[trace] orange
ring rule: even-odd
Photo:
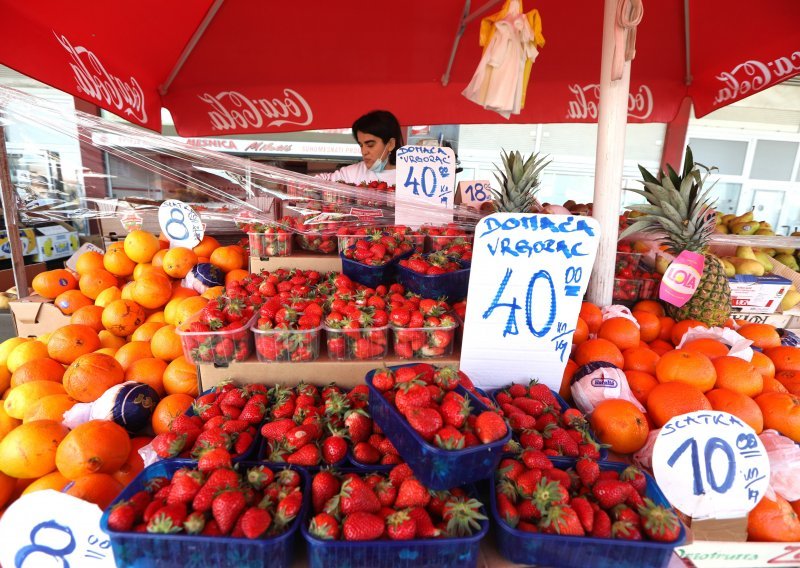
[[[612,451],[623,454],[633,453],[642,448],[647,439],[649,428],[645,415],[631,402],[623,399],[607,399],[602,401],[595,407],[590,416],[590,425],[601,443],[609,445]]]
[[[182,299],[199,296],[199,294],[195,290],[181,286],[181,281],[173,281],[173,291],[170,300]]]
[[[174,317],[174,322],[168,322],[174,324],[178,328],[190,318],[204,308],[209,301],[199,296],[184,298],[177,306]]]
[[[104,329],[102,322],[102,316],[103,308],[94,304],[90,304],[80,308],[73,313],[70,319],[70,323],[85,325],[93,329],[98,333]]]
[[[76,272],[81,276],[93,270],[99,269],[103,269],[103,254],[96,251],[86,251],[79,256],[76,262]]]
[[[800,395],[800,371],[791,371],[783,370],[785,371],[780,371],[775,375],[775,379],[785,387],[789,393],[796,395]]]
[[[763,377],[758,371],[754,365],[740,358],[731,356],[724,356],[712,360],[717,373],[717,380],[715,384],[715,388],[723,388],[738,392],[749,397],[754,397],[761,393],[763,389]]]
[[[686,342],[681,349],[702,353],[712,360],[727,355],[729,351],[729,347],[725,344],[717,340],[710,338],[699,338]]]
[[[60,309],[63,314],[70,315],[82,307],[88,306],[93,304],[93,301],[78,290],[68,290],[58,295],[54,301],[54,305]]]
[[[153,356],[167,361],[172,361],[184,355],[180,336],[175,331],[175,327],[171,325],[166,325],[156,330],[151,339],[150,345]]]
[[[666,341],[671,341],[671,331],[675,324],[675,320],[667,316],[663,316],[659,318],[660,322],[660,326],[659,339]]]
[[[787,393],[789,392],[783,384],[773,377],[764,377],[763,382],[763,388],[762,393],[773,392]]]
[[[764,354],[772,360],[776,371],[790,370],[791,371],[800,371],[800,348],[787,346],[780,346],[765,350]]]
[[[574,345],[578,345],[582,343],[587,340],[589,335],[588,326],[584,320],[578,317],[573,335],[572,342]]]
[[[217,266],[227,273],[237,269],[241,269],[246,266],[248,260],[241,248],[235,245],[229,245],[216,248],[209,258],[211,264]]]
[[[64,492],[73,496],[95,504],[102,509],[108,508],[113,501],[122,490],[123,486],[110,475],[101,473],[94,473],[80,477],[67,487]]]
[[[2,510],[11,500],[17,485],[17,479],[0,472],[0,510]]]
[[[661,357],[654,351],[645,347],[633,347],[622,352],[624,359],[623,371],[633,370],[640,371],[653,375],[656,373],[656,366]]]
[[[118,349],[127,343],[127,340],[123,337],[119,337],[104,329],[99,332],[98,336],[100,340],[102,348],[110,348],[116,350]]]
[[[101,307],[105,307],[112,302],[116,300],[121,299],[121,292],[120,288],[115,285],[100,292],[95,300],[95,305]]]
[[[153,273],[146,274],[134,283],[132,291],[132,299],[140,305],[149,309],[155,309],[165,305],[169,301],[172,294],[172,288],[171,283],[168,277]]]
[[[724,388],[716,388],[707,392],[706,396],[714,410],[730,413],[743,421],[755,430],[756,434],[760,434],[763,429],[763,415],[757,403],[751,398],[739,392]]]
[[[800,519],[790,503],[776,493],[773,498],[763,497],[748,515],[747,522],[748,540],[753,541],[784,542],[795,542],[800,541]]]
[[[210,300],[214,299],[222,295],[225,291],[225,286],[215,286],[209,288],[201,294],[202,297]]]
[[[568,359],[562,377],[561,385],[559,391],[559,395],[569,403],[571,400],[571,379],[578,367],[578,365],[572,359]]]
[[[111,420],[91,420],[75,427],[62,441],[58,447],[56,455],[56,467],[67,478],[73,480],[85,475],[93,473],[115,473],[126,460],[130,451],[130,439],[126,429]]]
[[[133,230],[124,238],[123,246],[125,254],[133,261],[137,263],[149,263],[153,257],[160,249],[158,238],[152,234],[142,230]]]
[[[167,394],[187,394],[196,397],[198,394],[198,384],[197,369],[195,365],[188,361],[183,355],[170,362],[163,374],[163,386]]]
[[[98,333],[93,329],[85,325],[77,324],[70,324],[56,330],[52,333],[47,345],[49,357],[63,364],[69,364],[76,360],[78,357],[96,350],[101,347]]]
[[[130,442],[131,449],[126,460],[117,471],[110,475],[125,487],[144,469],[144,463],[140,455],[138,450],[150,443],[153,439],[149,437],[144,436],[132,438]]]
[[[0,397],[4,394],[10,386],[12,375],[8,369],[4,366],[0,366]]]
[[[682,382],[698,388],[701,392],[705,392],[713,388],[717,379],[717,374],[714,366],[710,359],[703,354],[681,349],[676,349],[663,355],[656,366],[656,376],[660,383],[675,382]]]
[[[14,348],[9,354],[6,362],[6,366],[9,372],[13,373],[19,368],[26,363],[40,359],[44,359],[48,358],[48,346],[40,341],[36,340],[32,340],[23,343]]]
[[[64,394],[65,390],[64,386],[60,383],[50,381],[37,380],[24,383],[9,390],[3,403],[6,413],[10,416],[20,420],[24,419],[25,414],[38,400],[49,395],[56,394]]]
[[[130,337],[130,341],[143,341],[150,342],[156,331],[162,327],[169,325],[164,322],[147,321],[139,327]]]
[[[113,302],[104,308],[102,316],[102,322],[106,329],[115,335],[122,337],[126,337],[132,334],[144,321],[146,317],[144,310],[139,304],[131,300],[120,299]]]
[[[766,380],[768,378],[774,377],[776,371],[774,364],[771,359],[761,352],[754,350],[751,362]]]
[[[660,318],[665,315],[664,309],[660,302],[653,300],[641,300],[635,304],[633,308],[633,312],[647,312],[652,314]]]
[[[67,394],[50,394],[39,399],[27,408],[23,417],[23,422],[25,423],[36,420],[54,420],[58,422],[63,421],[63,414],[78,402]]]
[[[22,421],[13,417],[9,416],[2,404],[0,404],[0,440],[2,440],[7,434],[13,430],[22,423]]]
[[[650,391],[647,401],[647,409],[649,417],[657,428],[661,427],[673,417],[690,412],[712,409],[710,403],[701,390],[691,385],[680,382],[670,382],[659,384]]]
[[[135,284],[135,281],[129,281],[122,286],[120,293],[120,299],[125,300],[133,300],[133,292]]]
[[[161,266],[156,267],[149,263],[141,263],[136,266],[133,273],[133,280],[140,280],[143,276],[151,274],[155,274],[166,277],[168,278],[166,274]]]
[[[60,492],[70,483],[70,480],[66,478],[58,471],[54,471],[34,481],[23,490],[22,494],[25,495],[38,491],[50,489]]]
[[[668,341],[661,339],[657,339],[649,343],[648,347],[655,352],[660,356],[674,349],[674,346]]]
[[[213,237],[208,235],[204,235],[203,239],[192,249],[195,254],[199,257],[210,257],[214,250],[220,247],[220,243]]]
[[[118,362],[112,357],[106,354],[98,353],[89,353],[78,358],[68,367],[64,375],[63,384],[67,394],[81,402],[92,402],[97,399],[109,388],[123,382],[124,378],[124,371]]]
[[[29,338],[12,337],[0,343],[0,366],[6,366],[7,360],[10,354],[17,346],[21,344],[33,340]]]
[[[106,290],[117,286],[118,282],[117,277],[103,268],[99,268],[90,271],[81,275],[79,282],[80,291],[87,297],[97,301],[97,298]]]
[[[687,319],[675,323],[670,332],[670,339],[675,346],[679,345],[683,335],[691,328],[700,326],[698,327],[709,328],[706,324],[697,320]]]
[[[580,318],[585,321],[589,329],[589,334],[596,334],[599,330],[600,326],[602,323],[602,312],[599,307],[589,302],[583,302],[580,311]]]
[[[661,326],[660,317],[650,312],[642,311],[636,312],[634,310],[633,315],[639,325],[640,336],[641,340],[648,343],[655,340],[659,337]]]
[[[758,323],[749,323],[737,329],[737,333],[750,340],[753,341],[753,346],[762,349],[766,349],[781,346],[781,338],[774,326],[768,324]]]
[[[151,261],[151,265],[155,268],[159,268],[163,270],[163,259],[167,252],[169,248],[161,248],[153,257]]]
[[[72,272],[65,269],[55,269],[37,274],[32,281],[31,286],[37,294],[50,299],[54,299],[60,294],[67,291],[77,289],[77,282]]]
[[[177,415],[185,413],[191,406],[194,401],[194,397],[184,394],[172,394],[164,397],[160,400],[155,409],[152,418],[153,431],[157,434],[165,433],[169,431],[169,427],[172,421]]]
[[[627,370],[625,373],[630,389],[638,401],[644,406],[646,406],[649,395],[653,388],[659,384],[656,378],[650,373],[634,370]]]
[[[761,409],[764,417],[764,428],[774,429],[796,442],[800,442],[800,398],[789,393],[769,392],[757,396],[755,400]]]
[[[149,342],[143,341],[132,341],[119,348],[114,357],[121,366],[125,372],[136,360],[154,357],[153,356]]]
[[[603,361],[611,363],[620,368],[624,367],[624,359],[622,354],[615,344],[605,339],[599,338],[587,340],[583,344],[578,345],[574,353],[574,360],[580,367],[590,362]]]
[[[167,368],[167,363],[163,360],[151,357],[136,360],[129,365],[125,372],[125,381],[133,381],[149,385],[162,397],[165,393],[163,378],[164,372]]]
[[[183,247],[177,247],[168,250],[163,259],[163,268],[166,274],[172,278],[183,279],[188,273],[198,262],[197,257],[191,250]]]
[[[61,363],[49,358],[42,358],[29,361],[18,367],[11,376],[10,381],[10,386],[12,387],[36,380],[40,380],[51,381],[61,383],[65,368]]]
[[[602,323],[598,332],[598,337],[609,340],[621,350],[639,346],[640,336],[640,332],[636,323],[624,317],[614,317],[606,320]]]
[[[12,477],[20,479],[33,479],[41,477],[56,469],[55,460],[57,448],[69,431],[67,427],[58,422],[50,420],[40,420],[22,424],[7,434],[0,442],[0,471]]]
[[[116,242],[109,245],[104,256],[104,269],[116,276],[122,277],[131,276],[137,264],[125,254],[124,247],[124,243],[120,242]]]

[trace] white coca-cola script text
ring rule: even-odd
[[[788,76],[800,72],[800,51],[795,51],[787,56],[783,56],[765,63],[757,60],[748,60],[736,66],[731,70],[723,72],[716,76],[717,80],[724,84],[718,91],[713,102],[714,106],[725,104],[761,90],[775,83],[779,82]]]
[[[585,85],[573,84],[568,87],[574,98],[568,102],[567,120],[584,120],[589,119],[596,120],[598,115],[599,93],[600,89],[598,84],[591,84]],[[645,85],[640,85],[635,92],[630,92],[628,98],[628,117],[645,121],[651,114],[653,110],[653,97],[651,89]]]
[[[300,94],[291,89],[284,89],[281,97],[252,99],[236,91],[222,91],[217,94],[205,93],[199,96],[200,100],[208,104],[211,108],[208,114],[213,130],[227,130],[269,127],[278,127],[286,124],[299,125],[309,125],[313,119],[313,114],[309,104]]]

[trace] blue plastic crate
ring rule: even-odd
[[[371,288],[376,288],[382,284],[389,284],[394,282],[397,272],[397,263],[401,260],[410,256],[414,251],[409,251],[390,260],[385,264],[377,266],[371,266],[348,258],[340,253],[340,257],[342,262],[342,273],[355,282]]]
[[[674,543],[661,543],[653,541],[631,541],[627,540],[531,533],[513,528],[500,519],[497,509],[495,487],[490,490],[491,514],[496,529],[495,534],[496,543],[502,556],[514,563],[562,568],[584,568],[588,566],[595,568],[662,568],[668,565],[674,549],[686,540],[686,532],[682,524],[679,538]],[[646,495],[658,505],[671,507],[653,478],[646,474],[647,481]],[[601,461],[601,470],[613,469],[621,472],[628,466],[624,463]],[[559,469],[568,469],[576,461],[566,458],[550,458]]]
[[[338,540],[321,540],[314,537],[308,532],[308,526],[313,514],[309,507],[308,517],[302,524],[301,531],[307,544],[309,568],[469,568],[477,565],[480,543],[488,531],[489,521],[480,521],[481,529],[471,536],[460,538],[423,539],[402,541],[384,540],[361,542]],[[345,473],[351,471],[361,474],[372,472],[387,473],[379,470],[366,468],[360,469],[341,470]],[[469,497],[478,498],[477,490],[473,485],[465,488]]]
[[[470,274],[470,262],[461,261],[462,269],[440,275],[427,275],[421,274],[401,265],[397,265],[397,281],[407,289],[426,298],[437,298],[446,297],[449,302],[459,301],[467,297]]]
[[[172,568],[179,565],[183,568],[206,568],[210,566],[230,566],[259,568],[263,566],[282,568],[291,566],[295,542],[299,526],[305,517],[310,493],[310,484],[308,476],[302,469],[286,465],[279,467],[269,465],[275,471],[288,468],[297,470],[303,478],[302,486],[304,497],[303,506],[297,517],[285,533],[271,538],[255,539],[179,534],[159,534],[112,531],[108,526],[109,507],[101,517],[101,528],[109,535],[117,568]],[[122,492],[111,505],[126,500],[145,487],[147,481],[156,477],[171,477],[174,472],[183,467],[196,467],[196,461],[181,459],[170,459],[157,462],[144,469]],[[244,468],[261,465],[255,462],[240,462],[239,467]]]
[[[555,391],[550,389],[559,404],[561,412],[573,407]],[[508,387],[506,387],[490,390],[488,395],[497,405],[496,394],[499,392]],[[599,451],[600,459],[603,460],[607,459],[608,455],[608,449],[605,447],[601,447]],[[593,440],[599,444],[599,441],[590,427],[589,433]],[[512,434],[515,440],[519,441],[519,436],[515,431]]]
[[[372,416],[403,458],[410,466],[419,480],[429,488],[440,490],[468,484],[493,475],[494,470],[502,457],[503,447],[511,438],[511,428],[501,440],[455,451],[443,450],[426,442],[409,424],[399,411],[387,402],[383,396],[372,384],[373,370],[368,373],[365,379],[370,391],[369,405]],[[488,409],[483,403],[459,385],[455,390],[470,399],[473,408],[472,413],[476,415]]]

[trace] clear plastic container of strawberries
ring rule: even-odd
[[[291,222],[284,219],[276,223],[264,224],[252,224],[243,228],[248,235],[251,256],[259,257],[288,256],[292,255],[292,233],[289,227]]]
[[[390,322],[393,332],[393,348],[396,355],[403,359],[418,359],[442,357],[453,354],[455,339],[455,333],[458,323],[451,311],[450,305],[443,301],[410,296],[401,303],[395,302],[390,311]]]
[[[436,226],[428,225],[421,227],[421,232],[426,235],[426,252],[434,252],[453,249],[454,254],[460,254],[467,249],[471,252],[473,239],[473,234],[468,232],[457,224],[454,223],[442,226]]]
[[[246,360],[252,352],[252,335],[249,329],[256,320],[255,309],[252,303],[253,299],[248,294],[236,295],[236,288],[228,286],[225,294],[209,301],[205,307],[176,330],[181,339],[184,355],[188,361],[197,364],[213,364],[219,366],[226,366],[232,362]]]

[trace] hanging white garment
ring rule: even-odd
[[[524,86],[525,67],[528,59],[534,61],[538,54],[534,39],[534,34],[529,22],[523,13],[520,0],[512,0],[509,5],[509,10],[505,17],[495,23],[495,31],[489,44],[486,48],[470,83],[462,93],[465,97],[489,110],[496,111],[507,119],[513,114],[519,114],[521,109]]]

